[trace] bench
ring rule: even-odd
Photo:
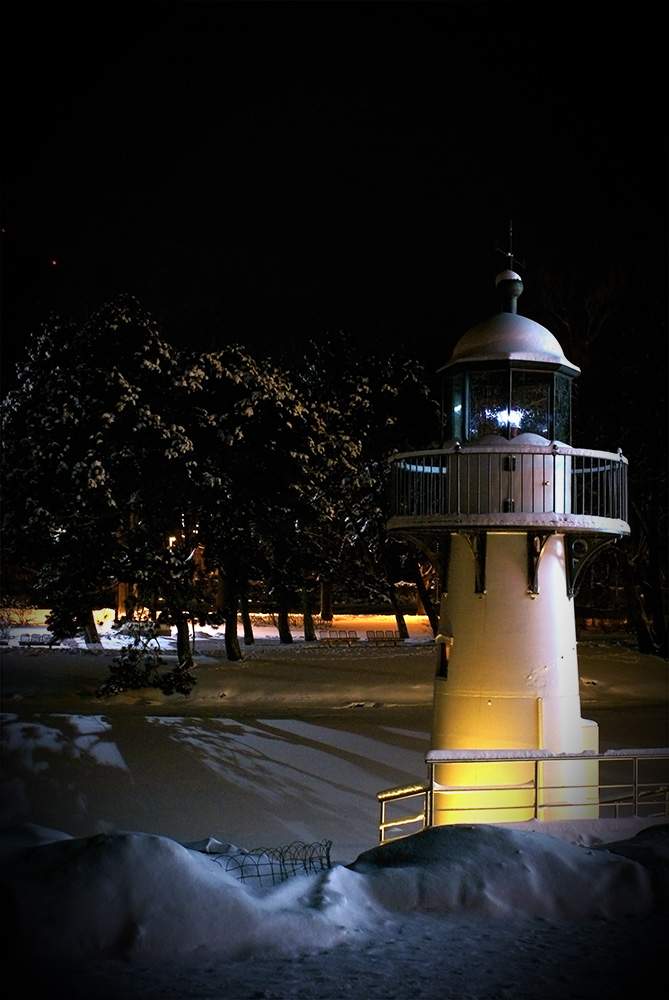
[[[403,641],[401,638],[398,630],[367,630],[367,641],[373,644],[380,645],[395,645],[399,642]]]
[[[319,640],[325,644],[338,645],[350,645],[358,640],[358,635],[356,631],[352,630],[327,630],[319,632]]]
[[[60,645],[60,640],[55,639],[52,633],[48,632],[41,633],[24,633],[19,636],[19,646],[44,646],[48,647],[56,645]]]

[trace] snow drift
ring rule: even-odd
[[[578,846],[547,834],[529,833],[498,826],[457,826],[433,827],[363,853],[349,868],[366,876],[370,894],[388,909],[468,911],[483,916],[521,915],[547,919],[592,917],[611,919],[646,914],[654,904],[653,878],[645,866],[616,854],[616,844],[606,844],[606,849]]]
[[[613,919],[649,915],[658,900],[657,875],[658,853],[651,838],[640,852],[649,865],[615,853],[616,844],[607,844],[605,849],[577,846],[551,836],[491,826],[436,827],[363,853],[352,863],[313,875],[299,875],[272,889],[238,881],[225,867],[226,853],[209,853],[187,847],[165,837],[139,833],[101,834],[86,838],[72,838],[57,832],[26,826],[5,837],[4,896],[9,905],[13,956],[65,961],[97,956],[157,959],[211,955],[230,960],[253,956],[306,954],[329,949],[355,935],[366,935],[392,914],[421,911],[489,916],[527,916],[554,919],[576,917]],[[234,853],[240,849],[220,844],[220,852]]]

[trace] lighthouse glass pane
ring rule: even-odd
[[[453,438],[464,439],[464,375],[457,375],[446,380],[444,388],[444,410],[443,414],[444,426],[444,439],[448,440]]]
[[[499,435],[508,436],[509,408],[509,373],[501,371],[483,371],[469,374],[469,412],[467,440],[475,441],[490,435]]]
[[[571,445],[571,378],[564,375],[555,375],[554,431],[553,429],[553,438],[566,444]]]
[[[551,438],[551,392],[553,384],[553,373],[525,370],[512,372],[512,383],[511,406],[509,417],[509,436],[513,437],[522,433],[532,433],[547,438]]]

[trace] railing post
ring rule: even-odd
[[[461,452],[457,450],[455,468],[456,482],[456,513],[461,514]]]
[[[433,785],[434,767],[430,762],[428,765],[428,788],[426,789],[425,812],[425,826],[429,828],[433,825],[433,812],[434,808],[433,797]]]

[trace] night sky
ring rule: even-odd
[[[493,276],[505,262],[495,247],[507,248],[513,218],[513,250],[526,263],[521,311],[545,322],[538,312],[541,274],[575,271],[594,283],[614,265],[632,277],[633,294],[658,320],[648,328],[666,353],[666,125],[659,68],[641,26],[574,23],[600,5],[505,3],[324,3],[69,3],[25,8],[4,42],[21,60],[5,63],[3,205],[3,382],[7,384],[26,338],[53,311],[81,319],[121,292],[132,292],[160,323],[167,340],[208,349],[235,342],[278,355],[343,328],[363,342],[407,349],[435,369],[447,361],[455,342],[471,325],[497,310]]]

